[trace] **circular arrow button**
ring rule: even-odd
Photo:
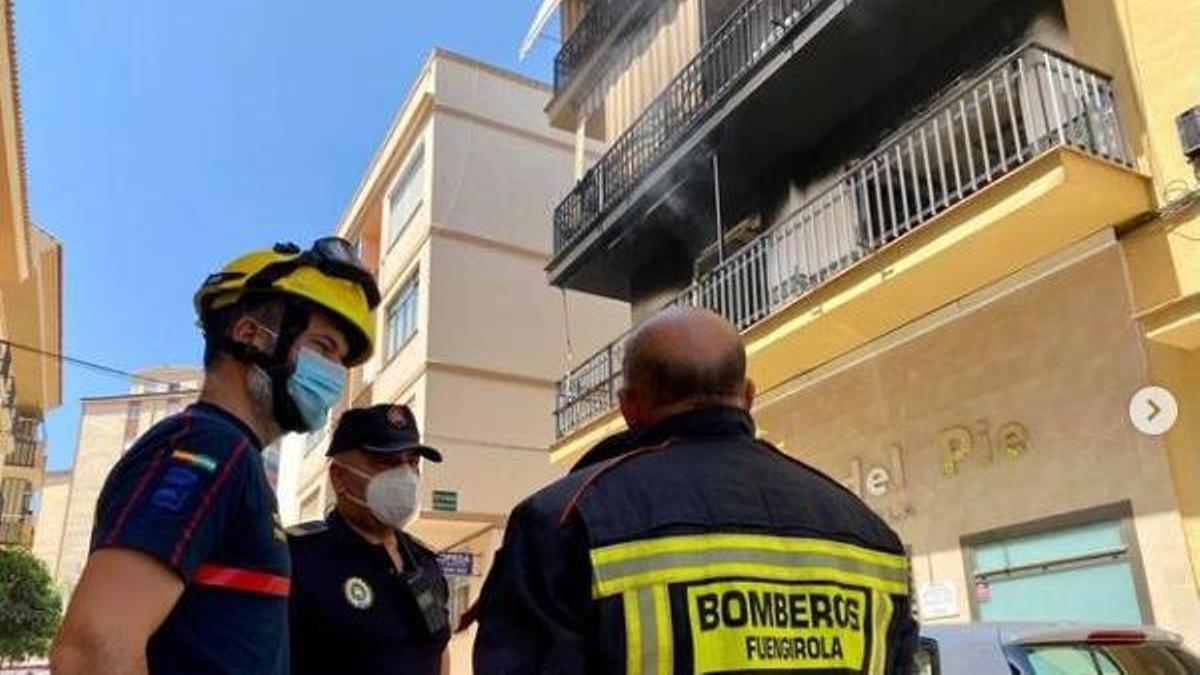
[[[1148,386],[1137,391],[1131,399],[1129,405],[1129,416],[1132,423],[1140,432],[1152,436],[1159,436],[1169,431],[1174,425],[1178,417],[1178,405],[1176,400],[1168,389],[1158,386]]]

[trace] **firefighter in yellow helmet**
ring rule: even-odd
[[[289,673],[287,628],[291,570],[287,543],[258,453],[286,431],[308,431],[323,425],[331,407],[341,396],[347,367],[361,363],[371,356],[374,340],[372,313],[380,300],[376,283],[345,240],[325,237],[305,251],[289,243],[239,257],[205,280],[194,298],[205,340],[205,380],[197,403],[157,424],[134,443],[110,474],[97,504],[90,555],[51,655],[55,673]]]

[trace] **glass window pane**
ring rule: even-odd
[[[388,228],[390,232],[390,242],[394,242],[404,230],[423,199],[425,174],[424,167],[424,146],[417,149],[389,197]]]
[[[976,574],[984,574],[994,571],[1066,559],[1123,548],[1124,544],[1121,535],[1119,521],[1106,521],[1068,529],[1060,530],[983,545],[976,549]]]
[[[1028,659],[1034,675],[1088,675],[1097,673],[1094,660],[1085,645],[1063,645],[1061,646],[1031,647],[1028,651]]]
[[[403,286],[387,307],[387,332],[386,341],[388,357],[392,356],[411,337],[415,334],[417,327],[418,279],[415,275],[412,279]]]
[[[1095,623],[1140,624],[1142,620],[1130,564],[1123,562],[1045,572],[1040,574],[1009,579],[989,579],[990,599],[979,604],[980,619],[986,621],[1077,621]],[[1097,593],[1095,589],[1104,589],[1104,593]]]

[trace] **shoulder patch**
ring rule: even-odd
[[[287,534],[292,537],[303,537],[312,535],[327,531],[329,527],[325,521],[318,520],[316,521],[311,521],[294,525],[286,529]]]

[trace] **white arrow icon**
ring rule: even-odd
[[[1129,417],[1134,426],[1142,433],[1153,436],[1159,436],[1170,430],[1174,425],[1178,416],[1178,408],[1176,400],[1169,390],[1159,386],[1149,386],[1141,389],[1131,398],[1129,405]]]

